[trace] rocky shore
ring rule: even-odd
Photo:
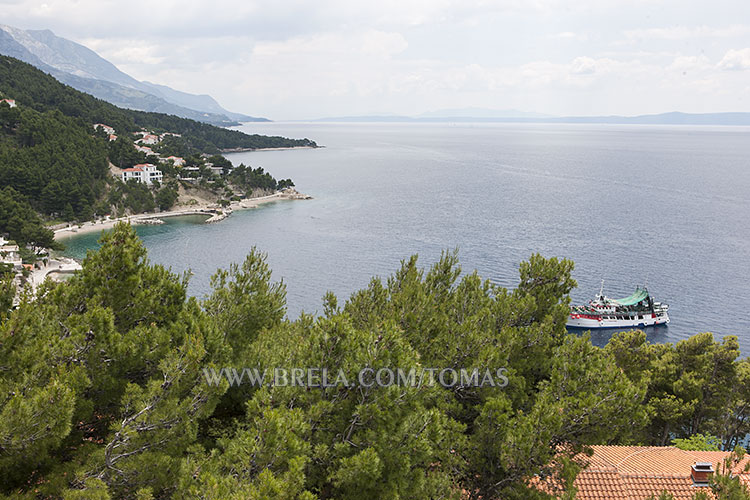
[[[235,210],[252,209],[266,203],[287,200],[303,200],[312,199],[312,197],[299,192],[291,187],[271,195],[253,198],[247,198],[230,203],[229,207],[224,207],[214,204],[202,204],[192,207],[157,213],[138,214],[117,218],[109,218],[88,222],[78,225],[70,225],[54,228],[55,238],[58,239],[82,234],[110,229],[118,222],[123,221],[133,224],[163,224],[166,217],[172,217],[192,215],[203,215],[207,216],[206,223],[214,223],[225,219]]]

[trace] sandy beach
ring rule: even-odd
[[[312,197],[298,192],[294,189],[261,197],[247,198],[233,202],[227,207],[223,208],[215,204],[201,204],[189,207],[185,207],[165,212],[137,214],[118,218],[86,222],[80,225],[72,225],[54,230],[55,239],[63,239],[68,237],[111,229],[118,222],[124,221],[134,225],[143,224],[158,224],[161,218],[194,215],[203,215],[207,218],[206,222],[217,222],[229,216],[235,210],[251,209],[267,203],[286,200],[298,200],[311,199]]]

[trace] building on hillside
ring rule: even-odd
[[[181,168],[177,177],[179,180],[183,180],[193,182],[200,180],[201,176],[197,175],[200,171],[200,167],[192,165],[190,166],[185,166]]]
[[[150,155],[154,154],[153,150],[150,148],[146,146],[141,146],[137,144],[136,143],[135,147],[137,151],[144,153],[148,155]]]
[[[575,461],[588,464],[576,477],[574,485],[577,490],[576,498],[582,500],[607,499],[630,500],[646,500],[650,498],[658,498],[663,491],[670,493],[676,500],[692,500],[697,492],[705,492],[710,500],[714,498],[709,483],[711,476],[724,461],[730,456],[730,452],[716,451],[687,451],[672,447],[610,446],[593,446],[593,453],[591,457],[583,456]],[[534,477],[530,483],[545,492],[560,497],[565,492],[550,478]],[[750,486],[750,473],[744,470],[750,459],[746,456],[741,461],[732,464],[731,472],[744,486]]]
[[[218,166],[211,163],[206,163],[206,167],[210,169],[214,174],[219,175],[223,175],[224,167],[222,166]]]
[[[177,167],[181,167],[185,166],[186,162],[183,158],[174,156],[170,156],[163,159],[166,161],[172,161],[175,166]]]
[[[163,175],[161,171],[157,169],[155,165],[151,164],[138,164],[133,167],[124,169],[122,173],[122,179],[125,183],[132,179],[138,180],[139,182],[150,185],[155,181],[161,182]]]
[[[10,244],[2,238],[2,244],[0,244],[0,263],[11,264],[15,270],[18,271],[22,269],[23,265],[19,246],[15,244]]]
[[[104,124],[98,123],[93,125],[94,130],[102,128],[101,129],[107,134],[111,136],[115,134],[115,130],[114,128]]]
[[[109,136],[109,140],[110,142],[118,140],[117,139],[117,135],[113,134],[110,134]]]
[[[11,108],[13,108],[17,107],[16,103],[14,99],[2,99],[1,101],[0,99],[0,103],[4,102],[5,103]]]
[[[151,134],[145,134],[142,138],[135,141],[138,144],[145,144],[152,145],[157,144],[160,140],[158,136]]]

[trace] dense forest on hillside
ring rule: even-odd
[[[135,149],[131,133],[144,129],[155,132],[171,132],[164,144],[154,147],[163,155],[175,154],[193,158],[196,163],[203,164],[202,155],[211,154],[214,164],[228,161],[217,153],[224,148],[249,148],[315,146],[313,141],[244,134],[173,116],[121,109],[65,85],[30,65],[6,56],[0,56],[0,98],[15,99],[16,108],[0,102],[0,187],[13,189],[0,192],[0,206],[3,210],[0,231],[20,243],[38,245],[45,241],[52,247],[52,233],[44,229],[42,219],[29,216],[30,208],[52,220],[82,221],[112,213],[149,211],[158,206],[165,210],[176,200],[178,188],[176,184],[154,192],[137,185],[119,185],[108,174],[108,161],[122,168],[149,161],[158,162],[159,158],[149,157]],[[236,178],[243,193],[258,189],[293,186],[290,180],[278,181],[257,167],[246,176],[243,171]],[[93,123],[104,123],[116,129],[119,138],[111,143],[102,129],[94,131]],[[175,174],[173,166],[163,165],[166,174]],[[219,181],[218,190],[225,184]]]
[[[12,187],[27,198],[35,209],[44,214],[61,216],[67,209],[77,216],[92,214],[92,207],[105,188],[108,169],[106,140],[94,137],[92,127],[57,110],[38,111],[24,106],[12,108],[0,103],[0,185]]]
[[[222,149],[315,146],[315,142],[307,139],[293,139],[248,134],[166,114],[145,112],[123,109],[67,86],[32,66],[11,57],[0,56],[0,93],[16,100],[19,106],[26,106],[41,112],[58,110],[67,116],[81,119],[87,124],[104,123],[113,127],[119,132],[135,132],[143,128],[159,132],[166,131],[181,134],[185,140],[198,150],[209,153],[218,152]]]
[[[717,341],[708,332],[674,344],[650,344],[641,331],[617,333],[604,349],[592,345],[588,336],[566,333],[572,262],[534,255],[520,266],[520,285],[513,291],[497,287],[474,273],[462,274],[455,252],[448,252],[428,269],[420,268],[414,255],[386,280],[376,278],[342,304],[330,292],[323,300],[321,316],[287,320],[285,284],[273,281],[264,256],[253,249],[243,264],[218,271],[212,281],[213,292],[202,301],[186,297],[186,278],[148,261],[145,249],[132,228],[122,223],[103,236],[101,249],[88,255],[81,271],[65,283],[49,283],[13,311],[0,313],[0,404],[0,493],[16,499],[305,499],[550,499],[529,484],[532,477],[550,478],[567,487],[584,464],[574,459],[591,444],[661,444],[682,437],[681,445],[734,447],[750,430],[750,360],[740,359],[736,336]],[[365,384],[249,384],[229,386],[230,368],[266,370],[317,367],[356,381],[364,370],[505,369],[507,385],[493,386],[462,383],[369,385]],[[720,499],[750,499],[737,492]]]
[[[249,195],[254,189],[277,190],[295,186],[291,179],[282,179],[278,181],[261,167],[253,168],[241,164],[233,169],[228,176],[229,181]]]
[[[62,249],[62,245],[54,241],[54,233],[45,227],[44,222],[26,197],[8,185],[0,190],[0,234],[7,234],[9,239],[23,247],[27,246],[38,249],[48,248],[53,249]]]

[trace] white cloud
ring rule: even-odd
[[[705,55],[695,56],[686,56],[680,55],[675,57],[671,64],[667,68],[668,70],[680,72],[684,73],[698,71],[703,71],[711,69],[712,65],[709,59]]]
[[[252,51],[254,56],[267,57],[293,56],[314,54],[318,56],[339,56],[347,54],[354,54],[358,56],[379,57],[388,57],[404,51],[408,45],[406,39],[400,33],[392,33],[375,30],[368,30],[361,33],[331,33],[302,37],[297,37],[283,41],[263,41],[256,43]]]
[[[560,32],[550,36],[550,38],[555,39],[567,40],[584,41],[588,41],[588,35],[585,33],[579,33],[568,31],[563,31],[565,32]]]
[[[718,65],[718,67],[724,70],[737,71],[746,70],[750,69],[750,48],[743,48],[745,49],[735,50],[733,49],[728,51]]]
[[[592,58],[588,57],[577,57],[572,61],[571,66],[570,73],[577,75],[592,74],[596,72],[597,66],[597,61]]]
[[[158,65],[163,63],[168,59],[166,54],[158,55],[159,47],[139,39],[131,40],[121,40],[87,39],[80,42],[117,66],[138,64],[139,65]]]
[[[642,39],[685,40],[699,38],[722,38],[741,37],[750,35],[750,26],[746,25],[733,25],[722,27],[714,27],[703,25],[699,26],[675,26],[658,28],[638,29],[626,30],[624,33],[629,40]]]
[[[115,0],[8,0],[2,2],[4,23],[28,29],[51,29],[59,35],[85,44],[132,76],[190,92],[212,94],[227,108],[277,119],[374,112],[415,113],[431,109],[469,106],[525,109],[558,114],[611,113],[631,114],[672,110],[705,111],[750,105],[746,72],[733,70],[750,69],[748,49],[729,50],[746,46],[750,25],[741,23],[748,9],[747,0],[715,0],[709,6],[686,9],[680,0],[329,0],[212,0],[119,1]]]

